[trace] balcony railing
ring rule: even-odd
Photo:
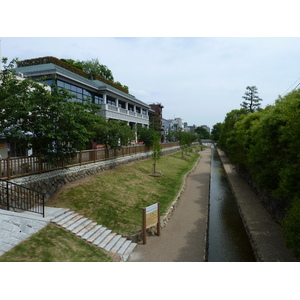
[[[149,116],[147,115],[136,112],[119,107],[114,106],[112,105],[106,104],[102,104],[101,109],[101,110],[105,112],[105,111],[112,112],[116,113],[116,112],[121,114],[130,116],[135,117],[141,119],[149,120]]]

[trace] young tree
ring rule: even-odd
[[[252,113],[260,109],[260,103],[262,100],[262,99],[258,97],[257,87],[255,86],[248,86],[247,85],[245,94],[243,97],[245,100],[241,103],[241,107],[247,111],[248,112]]]
[[[182,131],[178,131],[177,133],[176,131],[176,137],[179,141],[180,143],[180,147],[182,151],[182,158],[184,158],[184,151],[185,149],[187,154],[187,150],[196,139],[196,135],[189,132]]]
[[[156,174],[156,167],[157,159],[158,161],[161,156],[162,152],[161,146],[159,140],[159,135],[154,135],[153,138],[153,148],[152,157],[154,162],[153,165],[153,174]]]

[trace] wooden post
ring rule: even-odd
[[[10,157],[7,157],[7,177],[9,181],[11,178],[11,173],[10,175],[11,171],[10,173],[11,168],[10,163]]]
[[[38,158],[38,162],[39,174],[41,174],[42,170],[42,162],[41,155],[39,155]]]
[[[145,246],[146,242],[146,208],[143,208],[143,243]]]
[[[160,236],[160,202],[158,202],[158,216],[157,231],[157,235]]]

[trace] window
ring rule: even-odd
[[[118,106],[119,107],[125,109],[126,109],[126,103],[122,101],[119,101]]]
[[[103,96],[102,94],[96,94],[98,95],[94,94],[93,99],[93,103],[99,104],[103,104],[104,103]]]
[[[114,106],[116,106],[116,102],[115,99],[109,96],[107,98],[107,104]]]
[[[84,99],[89,98],[87,97],[92,98],[92,94],[88,91],[82,88],[72,84],[70,84],[60,80],[57,80],[57,86],[61,88],[67,89],[69,92],[75,96],[77,96],[69,100],[72,101],[76,101],[80,100],[81,101]]]
[[[134,106],[130,104],[128,104],[128,110],[130,111],[134,111]]]

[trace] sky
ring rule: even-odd
[[[79,60],[97,59],[111,70],[115,80],[129,87],[129,93],[148,104],[160,102],[163,106],[163,119],[181,118],[190,125],[206,125],[212,128],[217,122],[223,122],[227,113],[234,109],[239,109],[247,86],[257,86],[258,96],[263,99],[262,107],[274,103],[278,96],[290,91],[300,82],[300,41],[298,30],[298,15],[294,0],[286,0],[284,6],[277,2],[265,0],[253,0],[250,5],[244,6],[243,1],[231,0],[226,1],[216,0],[212,1],[192,0],[181,1],[173,0],[154,0],[150,3],[136,0],[120,1],[122,0],[104,1],[85,0],[85,5],[76,6],[66,2],[54,0],[45,8],[39,8],[39,1],[30,0],[3,3],[0,24],[1,54],[10,60],[16,57],[20,60],[46,56]]]
[[[153,103],[160,103],[164,106],[163,111],[163,119],[181,118],[190,125],[207,125],[211,127],[219,122],[223,122],[227,113],[234,109],[238,109],[248,86],[257,86],[259,98],[263,98],[262,107],[274,103],[278,96],[292,90],[299,83],[300,71],[300,38],[254,37],[0,37],[1,43],[2,56],[11,59],[16,58],[20,60],[48,56],[78,60],[98,59],[112,71],[115,80],[129,87],[129,92],[137,98],[148,104]]]

